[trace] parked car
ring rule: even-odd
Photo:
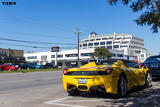
[[[154,55],[156,56],[151,56],[144,61],[145,62],[141,64],[144,65],[146,66],[150,69],[152,76],[156,77],[160,77],[160,55]]]
[[[140,86],[151,87],[152,85],[152,77],[150,72],[148,68],[146,67],[141,67],[143,68],[139,69],[138,65],[133,62],[126,60],[103,60],[103,62],[99,63],[101,65],[96,64],[95,62],[91,62],[79,68],[75,68],[65,69],[63,71],[63,82],[64,90],[65,90],[71,95],[76,95],[83,92],[91,92],[98,93],[96,92],[106,93],[115,94],[119,97],[123,97],[127,94],[127,90],[128,91],[135,87]]]
[[[11,70],[17,70],[19,68],[13,65],[7,64],[2,64],[0,67],[1,71],[4,70],[10,71]]]
[[[56,68],[56,66],[52,63],[47,63],[41,67],[45,69],[52,68]]]
[[[44,68],[40,65],[35,64],[37,63],[27,63],[32,66],[33,66],[38,69]]]
[[[21,63],[23,64],[19,64],[18,67],[19,70],[24,69],[35,69],[35,66],[32,65],[27,63]]]

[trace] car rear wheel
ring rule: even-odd
[[[117,96],[119,97],[123,97],[126,96],[127,92],[127,81],[124,75],[122,75],[119,77],[118,86],[118,92]]]
[[[145,87],[148,88],[152,86],[151,79],[151,75],[148,71],[145,77],[146,83],[145,82]]]
[[[67,91],[69,95],[74,96],[79,95],[80,91],[79,93],[78,89],[73,89],[75,88],[71,89],[70,91]]]

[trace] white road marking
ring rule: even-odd
[[[66,103],[72,103],[72,102],[76,103],[80,102],[79,103],[85,102],[83,103],[88,102],[93,102],[104,101],[105,100],[106,102],[107,99],[93,100],[74,100],[66,101],[62,101],[70,98],[73,98],[71,97],[64,97],[66,98],[61,98],[59,99],[46,102],[43,103],[48,104],[57,105],[64,106],[77,107],[88,107],[86,106],[77,105],[67,104],[63,104]],[[109,98],[108,101],[111,101]]]
[[[97,101],[104,101],[104,100],[72,100],[72,101],[63,101],[63,102],[97,102]],[[106,101],[106,100],[105,101]]]
[[[55,103],[51,102],[47,102],[44,104],[48,104],[57,105],[63,106],[76,107],[86,107],[88,106],[75,105],[67,104]]]
[[[61,104],[61,101],[63,103],[63,101],[61,100],[63,100],[71,98],[72,97],[64,97],[66,98],[57,99],[59,100],[54,100],[46,102],[43,103],[47,104],[58,105],[63,106],[76,107],[88,107],[86,106],[76,105],[66,104]]]

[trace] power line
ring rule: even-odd
[[[58,26],[57,28],[57,24],[52,24],[54,23],[50,24],[45,24],[49,27],[46,28],[53,28],[51,29],[56,28],[62,31],[67,31],[68,33],[69,30],[73,30],[74,29],[66,28],[62,28],[62,26]],[[24,17],[18,17],[20,18],[16,18],[19,22],[20,20],[26,22],[27,22],[28,25],[28,22],[34,23],[38,23],[41,24],[42,22],[37,20],[31,19]],[[86,29],[81,31],[85,32],[83,33],[89,34],[90,31],[86,31]],[[71,28],[75,28],[75,27],[70,25]],[[36,25],[38,24],[33,24]],[[6,14],[5,13],[5,15],[6,15]],[[17,17],[17,16],[16,15],[16,17]],[[53,25],[54,25],[54,26],[53,27]],[[46,27],[46,26],[45,25],[45,27]],[[65,33],[66,33],[67,32],[65,32]]]
[[[0,40],[10,41],[15,42],[29,43],[42,44],[52,44],[56,45],[54,44],[59,45],[57,44],[62,45],[75,45],[77,44],[69,43],[58,43],[44,42],[35,42],[31,41],[19,40],[15,39],[1,38],[0,36]]]
[[[35,46],[23,45],[12,44],[8,44],[7,42],[7,44],[3,43],[0,43],[1,44],[10,46],[14,46],[23,47],[36,48],[40,48],[44,49],[45,48],[49,49],[51,47],[45,47]]]
[[[17,36],[17,34],[31,36],[35,36],[46,37],[44,38],[48,37],[52,37],[50,38],[56,37],[57,38],[61,36],[57,36],[49,34],[40,34],[34,33],[30,33],[22,32],[24,33],[20,32],[16,32],[14,31],[15,32],[11,31],[6,31],[2,30],[4,31],[0,30],[1,33],[5,33],[6,34],[7,33],[12,34],[16,34]],[[63,37],[63,38],[71,40],[69,39],[74,39],[70,37]]]
[[[51,47],[47,47],[37,46],[33,45],[35,46],[25,45],[19,45],[15,44],[3,43],[0,42],[0,44],[10,46],[15,46],[22,47],[35,48],[47,49],[51,49],[52,45]],[[77,47],[59,47],[62,49],[75,49]]]

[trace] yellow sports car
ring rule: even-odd
[[[144,66],[141,68],[140,68],[133,62],[126,60],[115,60],[112,59],[108,60],[104,60],[99,64],[94,63],[96,62],[91,62],[79,68],[75,68],[65,69],[63,71],[63,85],[65,90],[71,95],[76,95],[80,93],[81,92],[103,92],[108,93],[115,94],[119,97],[122,97],[126,95],[128,90],[129,90],[134,87],[141,86],[151,87],[152,85],[152,78],[151,74],[149,70],[146,66]]]

